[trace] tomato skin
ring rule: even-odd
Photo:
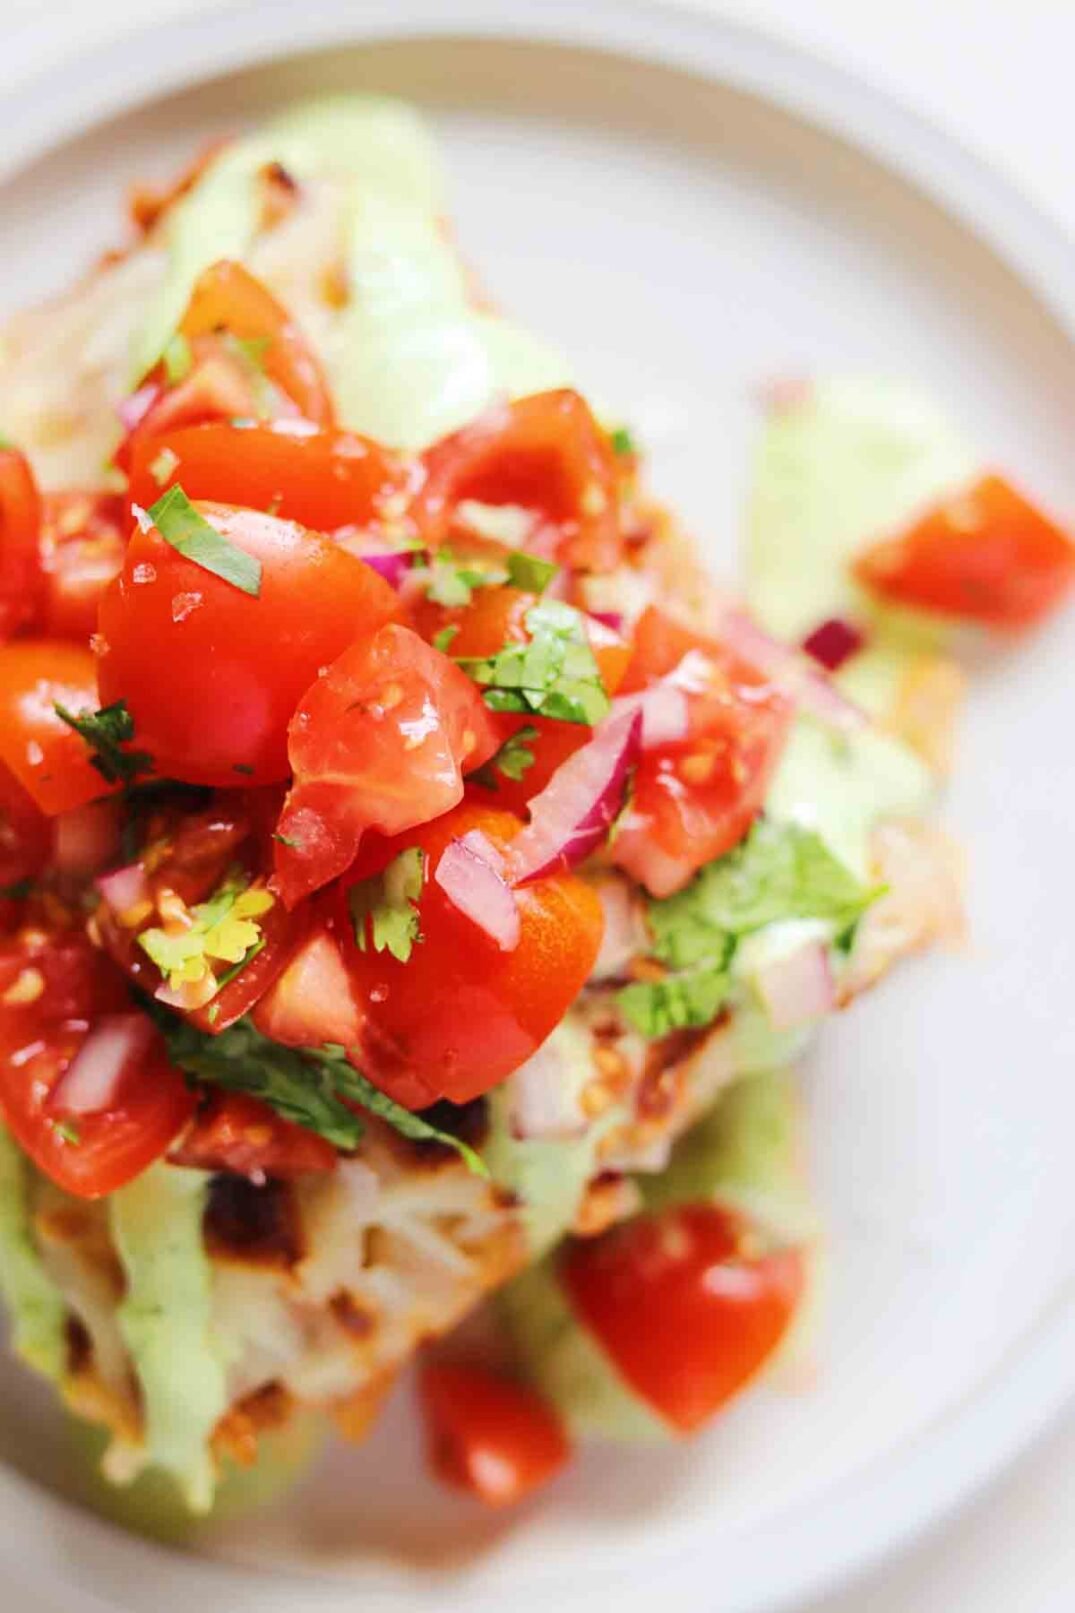
[[[5,888],[35,877],[43,870],[49,859],[52,847],[52,834],[49,819],[42,813],[28,793],[6,766],[0,763],[0,888]]]
[[[688,730],[684,739],[643,752],[636,770],[631,804],[612,846],[612,860],[659,898],[682,888],[700,867],[731,849],[743,838],[761,807],[792,718],[793,702],[761,673],[719,645],[651,607],[643,614],[636,631],[635,650],[624,686],[630,692],[643,689],[674,670],[689,652],[702,652],[712,669],[712,685],[687,695]]]
[[[321,367],[294,320],[263,284],[238,261],[223,259],[208,268],[198,279],[179,328],[191,340],[225,331],[238,340],[265,343],[258,360],[267,377],[296,405],[302,417],[326,428],[334,424],[334,412],[330,392]]]
[[[560,1279],[578,1320],[593,1334],[631,1386],[675,1429],[690,1434],[710,1419],[754,1377],[783,1340],[801,1299],[805,1280],[802,1250],[790,1248],[763,1254],[746,1253],[744,1223],[736,1213],[713,1205],[698,1204],[637,1218],[596,1239],[572,1242],[561,1261]]]
[[[949,614],[999,629],[1016,630],[1032,626],[1052,611],[1075,586],[1075,542],[1003,478],[989,474],[958,495],[933,506],[903,533],[876,543],[858,557],[853,568],[858,580],[887,600],[915,608]]]
[[[551,1480],[570,1460],[571,1448],[562,1425],[552,1408],[529,1387],[475,1366],[431,1362],[423,1366],[418,1385],[425,1426],[429,1466],[444,1483],[471,1494],[489,1506],[498,1508],[515,1505]]]
[[[96,663],[89,649],[62,641],[27,639],[0,646],[0,760],[8,767],[42,811],[51,816],[83,805],[114,790],[92,765],[87,744],[53,709],[56,701],[74,715],[98,709]]]
[[[203,503],[199,512],[235,545],[259,559],[263,568],[260,595],[253,598],[179,553],[153,529],[132,534],[123,571],[103,599],[98,620],[102,644],[99,674],[102,704],[124,699],[134,719],[138,747],[152,754],[158,775],[207,785],[269,784],[288,775],[287,725],[300,698],[319,670],[362,634],[368,635],[400,613],[398,596],[372,569],[320,535],[265,514]]]
[[[222,420],[161,431],[137,441],[132,450],[130,497],[147,508],[171,485],[179,482],[190,499],[217,500],[267,511],[324,533],[346,526],[371,527],[387,515],[390,501],[406,492],[411,475],[403,461],[369,440],[350,433],[318,430],[301,420],[283,420],[238,426]],[[151,468],[166,449],[176,456],[176,466],[160,481]]]
[[[275,1113],[269,1106],[248,1094],[214,1091],[207,1096],[187,1131],[168,1157],[173,1164],[215,1172],[225,1171],[263,1183],[266,1178],[289,1179],[311,1172],[334,1171],[338,1158],[335,1148],[324,1139]]]
[[[434,879],[439,858],[452,839],[479,828],[498,849],[506,848],[522,826],[516,817],[467,803],[442,817],[393,841],[370,839],[352,870],[328,896],[331,920],[355,994],[366,1013],[358,1063],[373,1082],[406,1107],[421,1109],[443,1097],[463,1104],[496,1086],[534,1052],[561,1020],[591,972],[604,934],[601,903],[591,888],[568,874],[537,880],[515,892],[522,922],[518,948],[506,953],[453,906]],[[426,852],[426,878],[418,906],[422,938],[403,965],[386,953],[358,950],[346,901],[350,885],[384,867],[398,852],[416,844]]]
[[[619,562],[622,550],[617,510],[617,469],[609,443],[580,394],[566,389],[533,395],[489,410],[483,417],[431,447],[424,457],[428,477],[413,509],[420,533],[433,549],[447,540],[458,505],[465,500],[522,506],[540,513],[549,527],[553,557],[578,570],[611,571]]]
[[[191,1115],[195,1102],[182,1077],[169,1065],[163,1043],[154,1031],[151,1047],[136,1076],[126,1081],[115,1108],[77,1120],[78,1143],[67,1141],[54,1124],[50,1096],[101,1014],[130,1009],[123,978],[80,931],[44,937],[36,933],[18,938],[0,952],[0,1113],[16,1140],[36,1165],[62,1188],[78,1197],[97,1198],[126,1184],[161,1156]],[[11,1000],[27,977],[41,980],[40,992],[28,1003]]]
[[[289,729],[289,755],[295,782],[281,814],[275,848],[276,882],[289,906],[350,867],[366,830],[396,835],[449,811],[463,795],[463,770],[482,764],[497,747],[496,732],[478,689],[454,663],[407,628],[390,623],[370,638],[351,645],[307,690],[299,703]]]
[[[7,638],[34,622],[40,605],[44,584],[39,553],[39,538],[42,514],[41,499],[31,467],[25,456],[16,448],[0,446],[0,640]]]
[[[85,643],[96,630],[98,608],[106,588],[123,567],[129,504],[122,496],[95,492],[70,491],[44,494],[41,536],[41,561],[44,571],[44,592],[38,624],[46,635]]]

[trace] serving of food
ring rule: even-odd
[[[356,97],[312,103],[202,153],[171,189],[133,197],[134,238],[68,293],[0,329],[0,917],[0,1282],[16,1351],[78,1417],[107,1429],[106,1478],[119,1486],[159,1469],[192,1514],[211,1513],[220,1477],[308,1418],[361,1440],[400,1373],[416,1360],[431,1463],[446,1482],[498,1507],[519,1501],[559,1473],[577,1440],[662,1441],[693,1434],[809,1342],[820,1235],[804,1159],[794,1066],[820,1027],[913,953],[962,938],[961,856],[934,820],[964,679],[957,652],[968,634],[1010,644],[1059,606],[1075,584],[1075,546],[1053,516],[973,452],[939,412],[902,387],[853,379],[788,381],[768,390],[747,535],[745,597],[710,578],[671,512],[650,497],[630,421],[577,391],[569,364],[493,308],[452,240],[437,159],[419,117],[394,101]]]

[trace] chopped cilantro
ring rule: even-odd
[[[95,712],[73,714],[57,701],[53,707],[60,719],[77,732],[94,753],[90,758],[91,764],[107,783],[130,783],[140,775],[152,773],[154,769],[153,759],[147,752],[125,749],[135,736],[134,721],[124,701],[120,700]]]
[[[238,774],[245,776],[252,776],[255,772],[255,768],[248,764],[233,764],[233,771]]]
[[[13,900],[23,900],[29,896],[34,888],[34,881],[28,878],[24,878],[0,887],[0,899]]]
[[[256,597],[260,594],[262,568],[259,560],[246,552],[220,533],[198,513],[180,486],[174,483],[149,509],[148,517],[165,541],[190,560],[251,596]]]
[[[619,991],[618,1002],[628,1020],[647,1038],[661,1037],[675,1030],[707,1025],[717,1017],[731,991],[731,981],[726,969],[719,964],[701,964],[679,973],[673,973],[660,980],[635,982]]]
[[[299,849],[301,842],[294,837],[282,833],[278,831],[273,831],[272,836],[273,840],[291,849]]]
[[[432,641],[433,647],[446,654],[461,630],[457,624],[450,624],[435,634]]]
[[[518,783],[535,761],[531,742],[538,737],[538,730],[533,724],[525,724],[508,738],[490,760],[470,774],[471,780],[489,789],[495,790],[499,788],[497,773]]]
[[[442,549],[433,555],[427,567],[426,593],[430,601],[447,608],[464,606],[470,603],[474,590],[488,585],[497,579],[487,570],[474,565],[456,561],[450,550]]]
[[[77,1147],[81,1142],[81,1136],[78,1126],[69,1119],[51,1119],[50,1124],[51,1128],[68,1146]]]
[[[189,375],[193,364],[193,353],[188,339],[180,332],[176,332],[170,339],[163,350],[162,359],[166,379],[170,387],[177,385]]]
[[[485,702],[493,710],[531,713],[592,726],[608,714],[609,702],[579,611],[560,601],[545,600],[532,606],[524,619],[530,637],[528,641],[507,643],[498,653],[489,658],[459,658],[459,663],[474,681],[485,688]]]
[[[623,457],[632,457],[637,455],[638,449],[630,432],[625,427],[618,427],[610,433],[609,441],[614,453]]]
[[[179,464],[179,458],[171,448],[163,447],[149,465],[149,471],[157,485],[163,487]]]
[[[425,868],[425,853],[419,848],[409,848],[398,855],[381,873],[351,886],[348,899],[356,943],[363,952],[369,944],[378,952],[387,951],[399,962],[407,962],[415,943],[421,941],[419,913],[416,905],[423,887]]]
[[[163,1033],[172,1062],[194,1079],[257,1097],[287,1120],[312,1131],[344,1150],[354,1150],[364,1133],[363,1121],[349,1105],[357,1104],[380,1117],[406,1137],[416,1141],[435,1142],[453,1149],[477,1175],[488,1176],[484,1162],[461,1140],[393,1102],[369,1082],[349,1061],[345,1047],[331,1043],[315,1049],[291,1049],[261,1036],[249,1020],[243,1019],[216,1035],[207,1035],[148,999],[146,1009]]]
[[[709,1024],[721,1009],[730,989],[728,972],[740,939],[771,924],[793,920],[820,920],[832,925],[836,942],[849,933],[878,893],[861,885],[814,832],[794,824],[771,822],[763,817],[735,849],[703,868],[687,888],[673,896],[648,902],[648,920],[655,956],[670,972],[660,980],[631,984],[618,994],[625,1016],[646,1036],[660,1036],[672,1029]]]
[[[207,901],[190,909],[191,924],[187,929],[172,934],[160,927],[152,927],[137,935],[138,944],[167,979],[172,990],[204,980],[215,960],[236,966],[215,983],[218,990],[238,973],[265,944],[257,920],[274,906],[274,897],[265,888],[248,886],[241,876],[232,875]]]
[[[539,595],[543,593],[559,569],[554,563],[521,550],[514,550],[507,556],[507,582],[521,590]]]

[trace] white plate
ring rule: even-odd
[[[63,1487],[64,1460],[45,1401],[8,1367],[1,1382],[0,1564],[9,1580],[74,1613],[117,1608],[158,1613],[330,1613],[358,1605],[414,1613],[605,1605],[648,1610],[657,1591],[727,1613],[762,1613],[819,1590],[940,1518],[1026,1444],[1075,1386],[1075,1205],[1069,1164],[1074,1123],[1070,821],[1075,800],[1068,677],[1071,617],[987,672],[972,697],[949,814],[972,851],[973,956],[910,967],[829,1032],[808,1076],[817,1178],[831,1228],[830,1295],[811,1391],[758,1394],[697,1444],[653,1455],[594,1452],[540,1506],[497,1524],[435,1494],[422,1477],[405,1405],[365,1451],[340,1456],[287,1507],[214,1541],[217,1562],[174,1556],[115,1533],[25,1480]],[[649,438],[658,486],[685,509],[720,570],[733,570],[758,383],[778,373],[861,368],[911,377],[948,404],[995,458],[1059,504],[1075,509],[1071,424],[1075,416],[1075,283],[1066,247],[1017,198],[957,148],[856,84],[755,34],[634,0],[455,5],[450,26],[438,1],[280,3],[166,28],[52,72],[3,106],[7,146],[0,307],[62,283],[112,237],[124,180],[167,168],[205,135],[320,85],[388,88],[427,104],[449,151],[462,242],[505,304],[576,354],[584,380],[635,417]]]

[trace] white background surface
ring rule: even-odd
[[[807,0],[693,0],[697,4],[769,27],[853,69],[933,118],[1003,168],[1075,236],[1075,190],[1072,156],[1075,132],[1070,68],[1075,44],[1075,0]],[[896,1565],[811,1609],[811,1613],[1008,1613],[1070,1613],[1075,1606],[1075,1412],[1047,1443],[1014,1469],[978,1508]],[[17,0],[0,0],[6,34],[0,71],[6,82],[38,69],[55,55],[128,24],[213,4],[213,0]]]

